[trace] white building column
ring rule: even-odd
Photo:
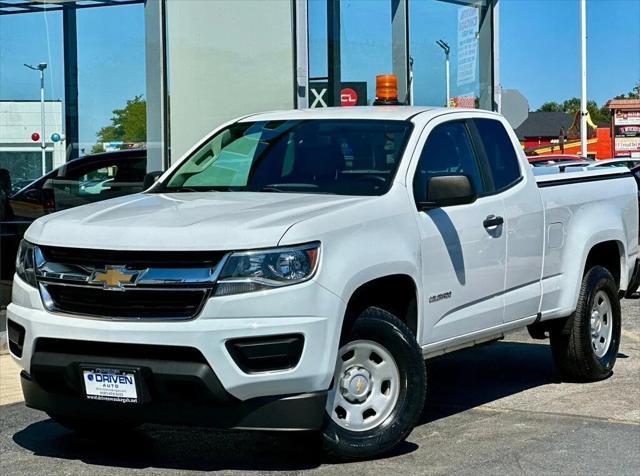
[[[147,172],[165,170],[168,166],[167,151],[167,129],[166,113],[167,109],[166,82],[167,73],[166,68],[164,10],[165,12],[165,0],[153,0],[145,2],[145,41],[146,75],[147,143]]]

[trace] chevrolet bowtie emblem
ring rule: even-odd
[[[138,274],[138,271],[131,271],[122,266],[107,266],[104,271],[94,271],[90,281],[97,284],[102,283],[105,289],[123,289],[123,284],[130,284],[134,281]]]

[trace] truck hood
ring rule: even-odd
[[[26,232],[25,237],[28,241],[38,244],[80,248],[138,250],[216,250],[243,249],[276,246],[289,227],[299,222],[317,215],[361,203],[376,197],[354,197],[314,194],[266,193],[236,192],[192,192],[176,194],[137,194],[74,208],[43,217],[35,221]]]

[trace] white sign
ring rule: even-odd
[[[616,151],[629,152],[633,152],[640,151],[640,137],[615,137],[615,147]]]
[[[137,402],[137,393],[135,376],[132,372],[95,369],[97,370],[83,370],[83,376],[87,399],[121,402]]]
[[[104,151],[107,152],[111,152],[121,150],[123,145],[124,145],[124,142],[120,141],[115,141],[113,142],[104,142],[102,143]]]
[[[640,111],[617,111],[614,118],[614,122],[616,126],[621,125],[640,125]]]
[[[478,48],[479,9],[476,7],[462,7],[458,9],[458,38],[457,61],[457,83],[458,87],[475,82],[476,78],[476,72]]]

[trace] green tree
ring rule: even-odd
[[[562,112],[562,106],[556,102],[550,101],[552,102],[546,102],[536,111],[541,112]]]
[[[580,98],[575,97],[564,101],[560,104],[555,102],[546,102],[537,110],[543,112],[562,112],[573,115],[580,110],[581,103]],[[589,100],[587,103],[587,109],[593,121],[610,121],[610,115],[609,110],[605,107],[599,107],[595,101]]]
[[[140,94],[132,99],[127,101],[125,107],[121,109],[116,109],[112,111],[111,125],[101,128],[97,134],[97,142],[93,147],[91,151],[95,153],[104,151],[102,143],[110,142],[138,143],[146,141],[146,102]]]
[[[569,114],[574,114],[578,111],[580,110],[581,102],[580,98],[574,98],[576,97],[566,100],[562,103],[562,111]]]

